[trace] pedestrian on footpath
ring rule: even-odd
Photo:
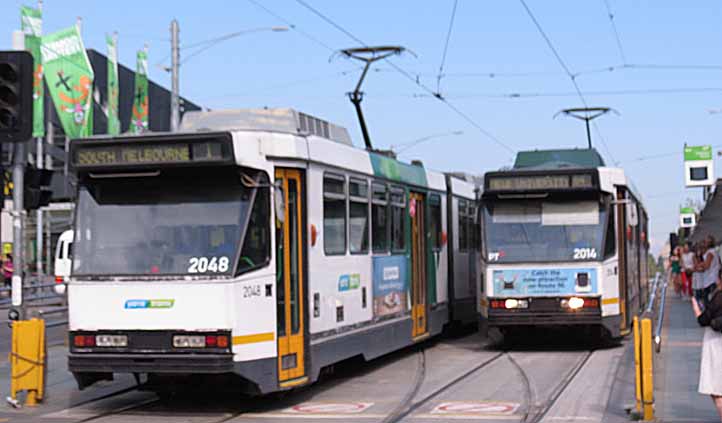
[[[692,275],[692,285],[694,296],[701,304],[704,304],[703,299],[705,295],[704,292],[704,285],[703,278],[704,274],[703,267],[705,250],[701,242],[698,242],[694,247],[695,254],[694,259],[694,271]]]
[[[2,272],[6,287],[7,286],[11,286],[11,283],[14,270],[13,259],[12,254],[7,253],[2,262]]]
[[[703,257],[703,261],[699,269],[703,271],[702,284],[701,290],[695,295],[701,298],[699,298],[706,309],[709,301],[709,295],[714,289],[718,279],[718,275],[722,267],[719,256],[715,249],[715,238],[709,234],[704,241],[705,252]]]
[[[675,293],[679,296],[681,296],[681,279],[680,275],[681,269],[681,261],[680,257],[681,255],[681,251],[680,247],[676,247],[673,252],[670,258],[672,280]]]
[[[705,327],[702,350],[700,372],[700,377],[698,389],[699,393],[711,396],[722,422],[722,278],[719,277],[707,307],[702,309],[696,298],[691,299],[694,313],[700,326]]]
[[[682,281],[682,291],[683,295],[692,296],[692,277],[694,270],[695,265],[694,260],[694,254],[693,248],[690,242],[686,242],[683,247],[682,252],[682,275],[681,273]]]

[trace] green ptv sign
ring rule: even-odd
[[[690,207],[681,207],[680,210],[680,214],[695,214],[695,212],[694,208]]]
[[[712,160],[712,147],[709,145],[705,146],[686,146],[684,149],[684,161],[691,161]]]
[[[65,134],[70,138],[86,137],[92,135],[92,90],[94,75],[87,56],[78,27],[74,26],[42,37],[41,51],[45,79]]]

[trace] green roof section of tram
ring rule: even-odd
[[[428,182],[425,168],[420,166],[403,163],[396,160],[370,151],[369,156],[375,176],[383,177],[394,181],[401,182],[424,187],[428,187]]]
[[[594,148],[590,149],[563,149],[543,150],[521,151],[517,153],[513,169],[536,169],[540,170],[547,169],[576,168],[589,168],[604,167],[605,164],[601,156]]]

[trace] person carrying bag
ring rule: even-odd
[[[722,278],[718,277],[716,288],[711,294],[707,306],[703,305],[695,298],[691,299],[693,310],[699,325],[705,327],[702,350],[700,372],[700,377],[698,391],[702,394],[711,396],[721,420],[722,420]]]

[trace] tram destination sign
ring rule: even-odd
[[[487,174],[485,180],[485,192],[513,192],[536,191],[581,190],[595,189],[598,185],[596,178],[596,174],[591,172],[563,173],[534,173],[514,174],[510,172],[496,172]]]
[[[232,154],[231,147],[225,140],[217,139],[190,140],[184,141],[159,140],[145,141],[118,140],[98,142],[80,140],[73,143],[71,151],[72,163],[74,167],[79,169],[90,168],[108,168],[145,166],[186,165],[227,163],[232,161]]]

